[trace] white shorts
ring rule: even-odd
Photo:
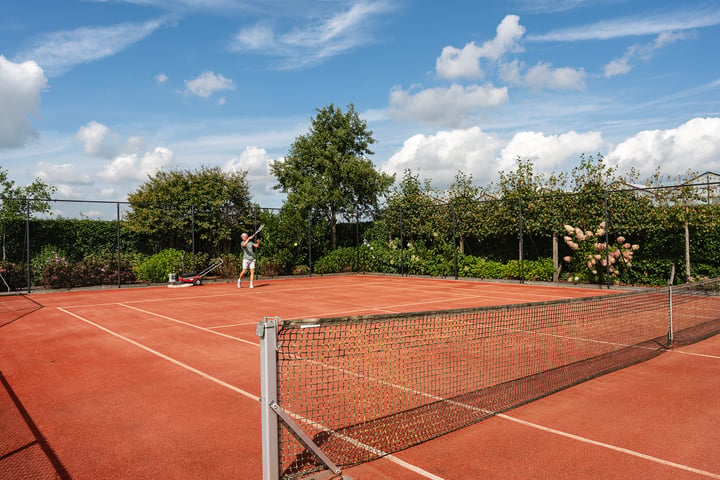
[[[256,261],[255,259],[243,259],[243,269],[245,270],[249,269],[253,270],[255,269]]]

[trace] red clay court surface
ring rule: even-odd
[[[217,283],[187,288],[150,287],[34,294],[29,297],[0,297],[0,479],[261,479],[259,345],[254,328],[263,317],[300,318],[432,310],[551,300],[609,293],[600,289],[367,276],[259,280],[253,289],[237,289],[234,283]],[[584,383],[391,456],[343,471],[355,480],[568,479],[586,478],[720,479],[720,336],[690,346],[677,348],[648,361]]]

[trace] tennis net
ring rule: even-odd
[[[365,462],[418,444],[589,379],[660,355],[673,340],[688,343],[720,332],[720,279],[671,289],[656,289],[569,300],[430,312],[296,320],[265,319],[258,327],[263,358],[263,441],[264,479],[299,479],[328,468],[338,474],[342,468]]]

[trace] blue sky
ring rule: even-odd
[[[306,133],[317,109],[333,103],[344,108],[352,102],[377,139],[372,158],[377,168],[401,177],[406,168],[443,190],[460,170],[473,177],[476,184],[485,185],[497,178],[497,172],[513,170],[518,157],[531,160],[539,172],[570,171],[584,155],[602,154],[623,172],[635,167],[646,178],[658,168],[667,175],[720,170],[720,64],[716,61],[720,38],[720,1],[578,0],[438,1],[422,0],[263,0],[29,0],[4,3],[0,20],[0,165],[20,186],[39,178],[58,187],[57,199],[122,201],[158,169],[195,169],[205,166],[248,171],[254,201],[266,207],[279,207],[283,199],[267,169],[269,161],[282,159],[297,136]],[[102,215],[87,205],[84,216]]]

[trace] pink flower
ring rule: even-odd
[[[620,244],[624,243],[625,241],[625,237],[621,236],[617,237],[617,243]]]
[[[572,259],[570,256],[566,256],[562,258],[566,262],[570,263]]]

